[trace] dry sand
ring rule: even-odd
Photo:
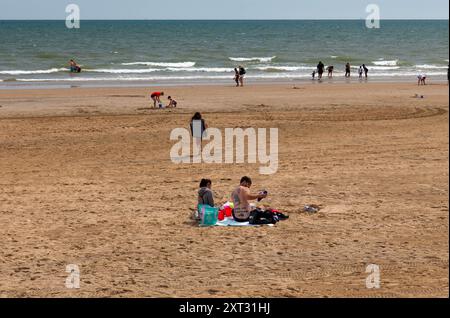
[[[148,93],[153,89],[131,88],[80,88],[49,90],[0,91],[0,297],[230,297],[234,296],[309,297],[448,297],[448,109],[448,85],[440,84],[418,87],[412,83],[374,83],[330,84],[304,84],[295,89],[290,85],[262,85],[240,88],[217,86],[165,87],[165,91],[178,99],[180,108],[175,110],[149,110]],[[170,161],[170,131],[177,127],[186,127],[194,111],[201,111],[210,126],[222,129],[226,127],[279,127],[279,172],[271,176],[258,175],[259,164],[220,165],[216,164],[176,165]],[[190,219],[200,177],[211,177],[217,201],[225,201],[243,174],[253,177],[255,190],[265,188],[271,193],[267,203],[289,214],[290,219],[273,227],[241,228],[197,228]],[[77,264],[81,272],[81,289],[66,289],[66,264]],[[381,289],[366,289],[366,266],[372,263],[380,266]],[[301,213],[303,205],[310,203],[323,205],[319,214]],[[424,99],[412,98],[416,93],[425,95]]]

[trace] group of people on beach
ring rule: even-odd
[[[240,180],[239,184],[231,193],[231,201],[233,204],[232,214],[233,220],[239,223],[249,222],[251,224],[273,224],[286,219],[289,217],[278,211],[273,209],[263,209],[259,208],[254,204],[249,201],[255,201],[259,202],[268,196],[268,191],[261,191],[257,194],[251,192],[252,180],[249,176],[243,176]],[[215,207],[214,195],[212,191],[212,183],[211,179],[202,179],[198,191],[198,205],[207,205],[211,207]]]
[[[167,106],[164,106],[161,100],[161,96],[164,96],[164,92],[161,92],[157,91],[152,93],[151,94],[150,96],[153,101],[153,108],[176,108],[178,103],[177,102],[177,101],[170,96],[168,96],[168,102],[169,102]]]
[[[333,65],[329,65],[326,69],[324,64],[321,60],[312,74],[312,79],[314,80],[317,74],[319,81],[323,78],[324,71],[326,70],[328,73],[328,78],[333,78],[334,67]],[[364,74],[365,78],[368,78],[368,74],[369,70],[365,64],[362,64],[359,68],[359,78],[362,79]],[[351,75],[351,67],[350,63],[346,63],[345,68],[345,77],[350,79]]]

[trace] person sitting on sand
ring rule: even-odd
[[[70,70],[71,73],[80,73],[81,71],[81,67],[77,65],[77,64],[72,58],[69,62]]]
[[[250,188],[252,184],[252,181],[250,177],[245,176],[241,178],[240,185],[233,191],[231,196],[234,204],[233,215],[234,220],[238,222],[248,222],[250,218],[250,215],[253,209],[249,202],[252,200],[263,199],[267,197],[267,193],[263,193],[255,195],[251,193]]]
[[[153,100],[154,104],[153,108],[157,108],[157,104],[160,104],[161,102],[160,97],[163,96],[164,96],[164,92],[153,92],[151,95],[151,99]]]
[[[209,179],[202,179],[200,183],[200,188],[198,192],[198,204],[208,205],[212,207],[214,207],[214,202],[213,193],[211,189],[212,185],[212,181]]]
[[[166,108],[176,108],[177,106],[177,101],[175,100],[170,96],[168,96],[169,103]]]

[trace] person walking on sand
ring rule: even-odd
[[[363,72],[363,68],[361,65],[358,70],[360,80],[361,78],[362,80]]]
[[[350,77],[351,75],[351,67],[350,63],[346,63],[345,70],[345,77]]]
[[[244,67],[243,66],[239,66],[238,68],[239,72],[239,82],[241,87],[245,86],[244,85],[244,76],[246,75],[246,71]]]
[[[366,80],[368,78],[368,74],[369,70],[364,63],[362,66],[365,76]]]
[[[232,200],[234,204],[233,215],[234,220],[238,222],[248,222],[250,218],[250,215],[253,209],[249,202],[252,200],[263,199],[267,197],[267,193],[261,193],[256,195],[251,193],[250,188],[252,184],[252,181],[250,177],[245,176],[240,179],[240,185],[231,193]]]
[[[160,104],[161,102],[160,97],[163,96],[164,96],[164,92],[153,92],[151,95],[151,99],[153,100],[154,104],[153,108],[157,108],[157,104]]]
[[[325,66],[322,62],[321,60],[317,66],[318,78],[320,81],[322,78]]]
[[[193,154],[197,156],[201,154],[202,146],[202,141],[205,132],[208,127],[208,126],[205,121],[202,117],[201,113],[197,112],[196,112],[192,118],[190,123],[190,127],[192,136],[195,140],[195,143],[196,147],[194,147],[195,153]]]

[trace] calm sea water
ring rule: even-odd
[[[209,82],[230,80],[234,67],[242,63],[248,70],[247,76],[251,81],[265,80],[289,80],[310,78],[312,72],[319,60],[336,68],[336,77],[342,75],[345,63],[350,62],[355,69],[364,62],[369,68],[371,77],[390,79],[402,77],[415,77],[419,72],[445,80],[447,72],[449,44],[448,21],[382,21],[380,29],[366,29],[364,21],[81,21],[81,29],[67,29],[64,21],[0,21],[0,86],[30,83],[94,83],[104,82],[127,83],[193,82],[198,81]],[[69,74],[66,63],[71,57],[84,68],[81,74]]]

